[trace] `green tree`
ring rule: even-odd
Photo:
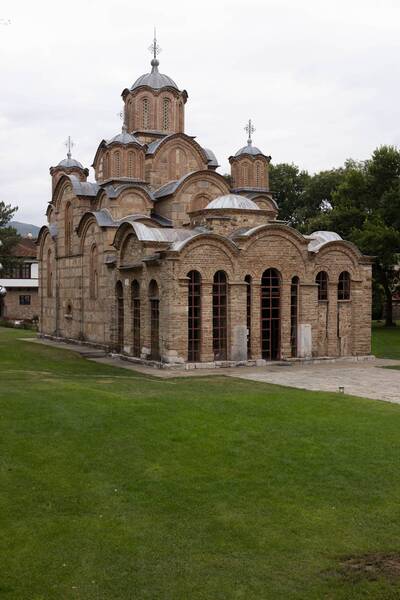
[[[11,205],[6,205],[4,202],[0,201],[0,263],[2,267],[3,274],[10,270],[19,260],[12,254],[20,238],[16,230],[8,225],[9,222],[17,210],[17,207],[11,207]]]
[[[291,225],[295,227],[299,225],[300,213],[302,207],[304,191],[310,178],[308,172],[302,171],[295,164],[281,163],[275,165],[271,164],[269,169],[270,187],[278,204],[279,210],[279,219],[287,221]]]

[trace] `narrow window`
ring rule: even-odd
[[[109,155],[108,153],[104,155],[103,162],[103,178],[106,179],[109,177]]]
[[[132,314],[133,336],[133,355],[136,357],[140,357],[141,353],[140,336],[141,321],[140,316],[140,284],[136,280],[132,282]]]
[[[261,181],[261,166],[259,162],[257,162],[256,167],[256,187],[260,188],[262,184]]]
[[[244,165],[242,168],[242,172],[243,186],[247,186],[248,184],[248,165]]]
[[[226,274],[222,271],[217,271],[214,276],[213,289],[213,344],[214,360],[227,360],[227,355],[227,279]]]
[[[281,280],[280,273],[275,269],[270,268],[263,273],[261,284],[261,342],[262,358],[266,360],[276,360],[280,358],[280,331],[281,327],[280,308],[280,294]]]
[[[318,301],[320,302],[329,300],[328,299],[328,276],[326,272],[322,271],[317,274],[316,278],[316,282],[318,286]]]
[[[345,270],[344,272],[340,273],[339,277],[338,286],[338,300],[350,300],[351,284],[350,274]]]
[[[252,298],[252,279],[250,275],[245,275],[245,281],[247,285],[246,290],[246,315],[247,337],[247,356],[249,360],[251,357],[251,320]]]
[[[113,157],[113,175],[116,177],[120,177],[120,151],[115,151]]]
[[[149,100],[148,98],[144,98],[142,101],[142,125],[143,129],[149,129],[149,120],[150,122],[149,115],[150,111]]]
[[[150,313],[151,345],[151,359],[156,361],[160,360],[159,326],[159,290],[157,282],[155,280],[151,280],[149,287]]]
[[[48,297],[52,297],[53,293],[52,276],[52,253],[51,249],[49,249],[47,255],[47,269],[46,267],[47,273],[47,295]]]
[[[96,299],[98,294],[98,252],[96,244],[93,244],[90,253],[90,263],[89,270],[90,268],[89,279],[89,294],[91,299]]]
[[[290,330],[291,352],[292,358],[297,357],[297,339],[298,317],[299,291],[299,278],[296,276],[292,278],[291,287],[291,304],[290,309],[291,321]]]
[[[30,305],[31,303],[31,296],[29,295],[20,295],[19,298],[19,304],[22,305]]]
[[[170,101],[168,98],[164,98],[163,101],[162,123],[162,126],[163,130],[168,131],[170,126],[170,117],[169,119],[170,111]]]
[[[134,153],[133,151],[129,151],[128,154],[128,176],[129,178],[133,178],[134,176]]]
[[[188,288],[188,362],[196,362],[200,360],[201,327],[201,274],[197,271],[190,271],[187,275],[189,279]]]
[[[72,203],[68,202],[65,208],[65,220],[64,224],[65,234],[65,255],[72,255],[72,241],[73,219],[73,214]]]

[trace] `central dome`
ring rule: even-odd
[[[130,89],[131,91],[141,86],[147,86],[153,89],[160,89],[166,87],[172,87],[176,89],[179,89],[176,83],[168,76],[159,72],[158,67],[159,62],[156,58],[151,61],[152,67],[151,73],[144,74],[137,79],[134,83]]]
[[[206,210],[211,209],[228,209],[251,210],[260,210],[257,204],[251,200],[243,196],[236,194],[229,194],[218,197],[209,203],[205,208]]]

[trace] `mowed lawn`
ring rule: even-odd
[[[18,340],[30,333],[0,328],[0,599],[8,600],[161,600],[400,599],[400,581],[393,572],[370,570],[350,573],[342,566],[346,558],[400,552],[400,405],[328,393],[317,393],[233,379],[222,376],[162,380],[91,362],[69,352]]]
[[[372,352],[375,356],[400,360],[400,322],[397,322],[397,326],[393,327],[384,327],[384,323],[375,321],[372,328]]]

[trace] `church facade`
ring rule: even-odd
[[[269,188],[268,170],[270,157],[253,145],[251,122],[248,127],[249,142],[230,157],[231,178],[220,176],[216,156],[185,131],[185,108],[189,94],[160,72],[155,50],[150,72],[138,78],[132,86],[123,91],[124,117],[122,132],[100,143],[94,158],[95,182],[88,181],[89,171],[68,152],[68,157],[49,170],[52,178],[52,197],[47,210],[48,225],[41,229],[38,241],[38,256],[40,263],[40,335],[91,343],[109,351],[160,364],[214,365],[257,364],[275,360],[318,357],[359,356],[370,354],[371,296],[371,259],[333,232],[316,232],[306,237],[278,219],[278,207]]]

